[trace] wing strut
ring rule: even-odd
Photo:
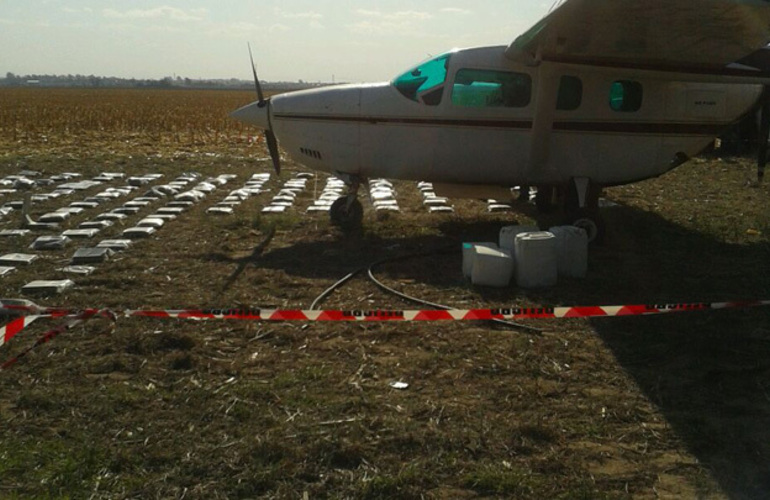
[[[555,65],[548,63],[543,63],[538,68],[536,75],[536,90],[533,123],[531,136],[528,172],[527,178],[535,180],[543,177],[544,170],[548,168],[550,145],[560,80]]]

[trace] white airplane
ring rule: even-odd
[[[431,181],[438,196],[511,199],[513,186],[536,186],[538,209],[563,208],[570,222],[585,228],[592,239],[602,231],[597,202],[602,187],[631,183],[662,175],[710,146],[715,138],[748,113],[763,105],[762,134],[766,145],[770,121],[770,93],[763,90],[770,81],[770,50],[764,50],[770,41],[770,0],[567,0],[509,45],[455,50],[430,59],[386,83],[336,86],[277,95],[265,100],[254,70],[259,100],[232,113],[232,117],[264,129],[276,172],[281,168],[277,141],[295,160],[313,169],[333,173],[343,179],[351,190],[331,207],[332,221],[343,226],[360,224],[363,210],[355,195],[361,182],[368,177]]]

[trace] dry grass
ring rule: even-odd
[[[70,89],[12,88],[0,90],[0,135],[4,140],[23,145],[37,145],[41,143],[68,144],[99,138],[111,142],[131,140],[158,144],[223,146],[235,142],[239,142],[251,132],[241,124],[227,117],[230,112],[254,99],[254,92],[229,91],[122,89]]]
[[[770,490],[770,395],[770,313],[756,309],[653,317],[532,322],[546,331],[541,337],[482,324],[406,324],[402,325],[209,323],[122,320],[113,332],[101,319],[63,335],[0,375],[0,495],[14,497],[88,497],[309,498],[600,498],[653,497],[760,498]],[[146,241],[97,270],[64,296],[39,299],[50,305],[126,307],[251,306],[305,307],[338,277],[375,260],[472,240],[490,240],[510,218],[530,223],[534,214],[529,206],[513,216],[487,215],[479,202],[457,202],[458,216],[434,217],[424,212],[413,184],[397,185],[404,214],[379,221],[367,206],[364,233],[346,238],[320,217],[306,217],[298,211],[274,219],[257,215],[266,195],[248,200],[231,219],[207,216],[204,209],[226,194],[221,190]],[[607,192],[620,206],[604,210],[610,232],[604,247],[592,249],[588,279],[563,281],[556,289],[534,292],[472,288],[461,279],[459,254],[437,255],[385,265],[378,276],[410,294],[456,306],[523,304],[593,304],[720,300],[769,297],[770,189],[745,187],[754,167],[749,160],[697,159],[663,178]],[[243,139],[208,140],[178,141],[159,128],[147,133],[121,116],[134,110],[117,106],[110,130],[47,131],[47,142],[34,141],[32,133],[2,134],[1,170],[10,173],[29,167],[51,173],[76,170],[88,175],[117,169],[132,174],[163,171],[168,179],[190,169],[209,175],[236,172],[238,186],[254,171],[269,169],[262,146]],[[328,299],[329,307],[406,307],[359,277]],[[18,296],[20,287],[34,276],[56,277],[75,246],[0,280],[0,296]],[[228,279],[273,224],[278,228],[268,248],[227,287]],[[27,347],[52,323],[38,324],[1,349],[3,361]],[[223,113],[248,101],[231,103],[229,94],[200,94]],[[0,253],[25,249],[31,238],[0,241]],[[65,203],[57,200],[34,206],[36,215]],[[408,391],[396,391],[387,385],[396,379],[410,383]],[[71,220],[71,226],[96,214],[92,210]],[[312,196],[308,191],[297,204],[304,207]],[[15,219],[5,218],[0,227],[14,227]],[[187,97],[170,94],[167,105]]]

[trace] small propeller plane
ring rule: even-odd
[[[453,197],[511,199],[513,186],[536,186],[536,206],[544,212],[562,207],[570,222],[585,228],[593,239],[602,229],[597,205],[602,187],[627,184],[662,175],[710,146],[715,138],[748,113],[762,106],[760,170],[764,167],[770,123],[770,55],[770,0],[566,0],[509,45],[453,50],[423,62],[386,83],[333,86],[278,95],[265,99],[254,69],[258,100],[232,113],[232,117],[265,130],[266,140],[276,171],[280,172],[278,141],[295,160],[315,170],[333,173],[345,181],[350,191],[331,207],[332,221],[343,226],[361,223],[362,209],[356,195],[360,183],[369,177],[433,182],[436,194]]]

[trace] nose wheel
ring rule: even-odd
[[[337,176],[343,180],[348,187],[348,194],[337,199],[330,208],[330,217],[332,224],[340,228],[345,231],[351,231],[361,228],[363,217],[363,207],[357,196],[361,180],[355,176],[351,176],[337,173]]]
[[[330,216],[332,224],[346,231],[353,230],[361,227],[363,218],[363,208],[361,203],[354,194],[338,198],[332,205],[330,209]]]

